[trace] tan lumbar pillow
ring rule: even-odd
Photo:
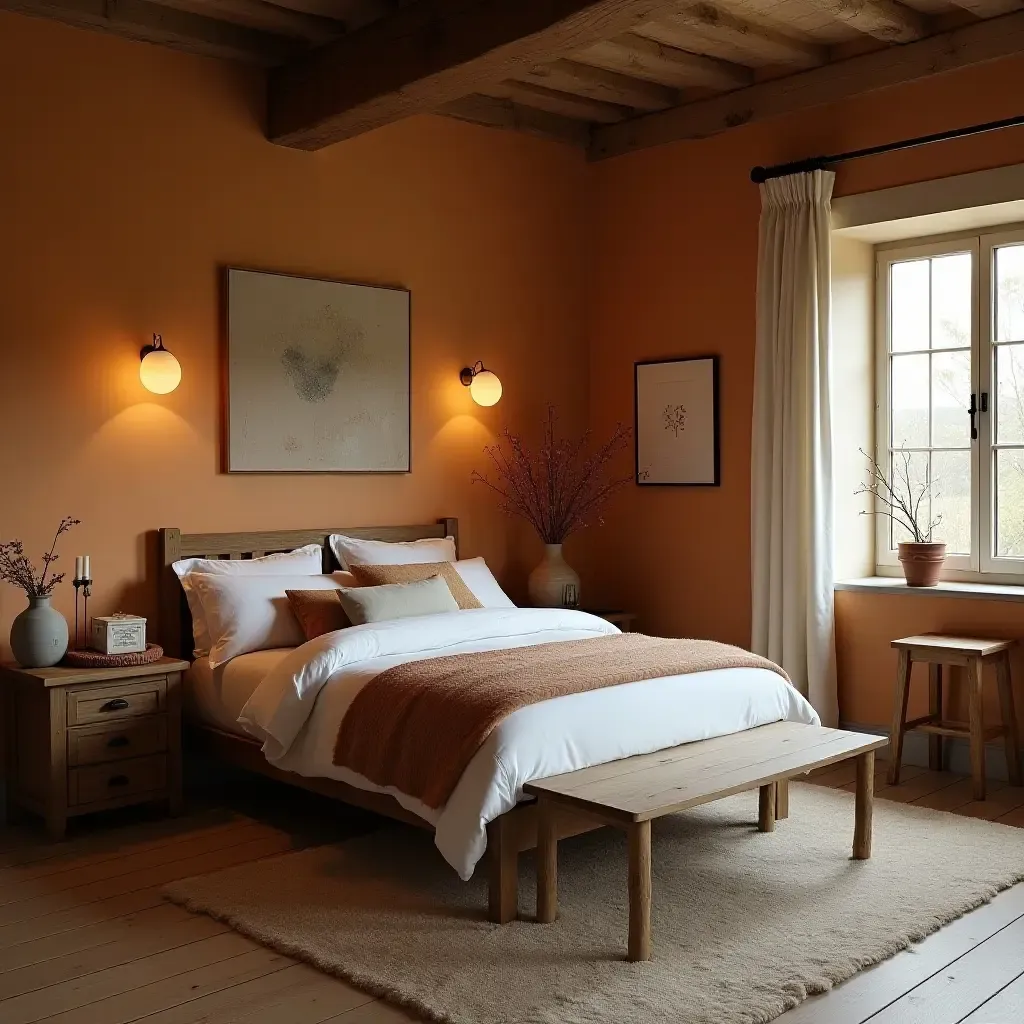
[[[453,611],[458,611],[459,607],[445,580],[436,574],[429,578],[418,582],[341,589],[337,592],[339,600],[351,622],[357,625]]]
[[[339,590],[299,590],[287,589],[286,593],[289,603],[308,641],[330,632],[346,628],[352,625],[339,598]]]
[[[349,570],[361,586],[377,586],[395,584],[407,584],[426,580],[439,575],[445,582],[459,609],[477,609],[483,607],[462,578],[452,563],[448,562],[372,565],[351,565]]]

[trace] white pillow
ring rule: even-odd
[[[299,646],[305,642],[305,635],[291,607],[286,593],[288,589],[317,590],[359,586],[350,573],[340,572],[328,575],[253,576],[190,574],[195,593],[201,603],[211,642],[209,654],[210,666],[215,669],[240,655],[261,650]]]
[[[348,569],[351,564],[378,565],[413,564],[432,562],[454,562],[457,556],[454,537],[436,538],[427,538],[409,542],[388,542],[355,538],[344,535],[330,535],[329,544],[341,568]]]
[[[188,558],[173,562],[172,568],[182,585],[192,617],[195,649],[194,656],[201,657],[207,655],[212,646],[201,603],[194,594],[189,575],[194,574],[246,576],[263,575],[320,575],[323,571],[323,554],[321,545],[311,544],[288,552],[278,553],[251,559],[220,559]]]
[[[477,558],[455,561],[454,567],[469,589],[484,608],[516,608],[514,602],[504,593],[482,556]]]

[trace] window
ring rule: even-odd
[[[934,523],[933,539],[947,542],[947,567],[950,578],[998,581],[1001,575],[1021,583],[1024,572],[1024,229],[877,248],[878,355],[878,461],[895,492],[913,504],[922,528]],[[879,516],[876,548],[879,571],[896,564],[897,542],[914,539],[909,529]]]

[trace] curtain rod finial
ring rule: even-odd
[[[750,174],[750,180],[754,183],[759,184],[764,183],[767,179],[767,169],[763,166],[759,165],[752,168]]]

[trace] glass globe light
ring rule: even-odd
[[[155,394],[167,394],[175,390],[181,381],[181,367],[175,356],[164,348],[161,335],[154,334],[152,344],[142,349],[139,374],[141,382],[146,389]]]

